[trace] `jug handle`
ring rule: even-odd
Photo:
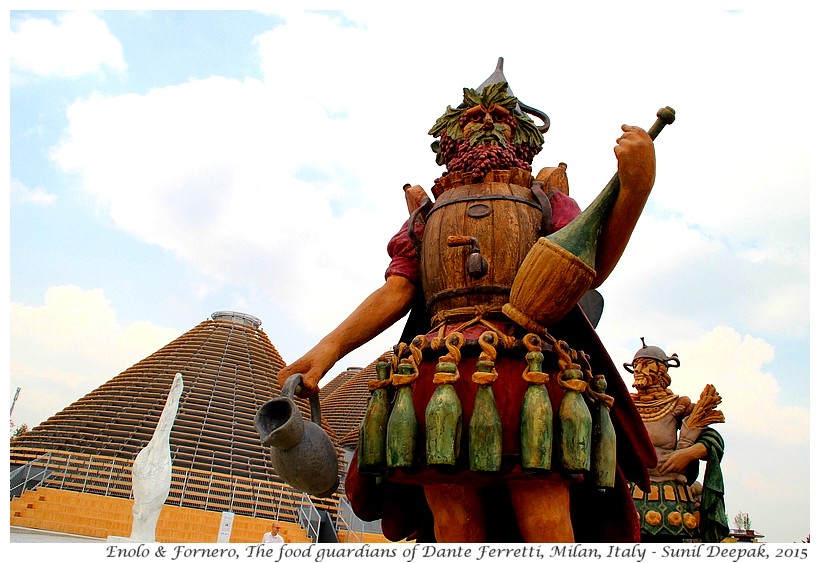
[[[281,390],[281,396],[293,399],[296,393],[301,390],[302,378],[302,374],[295,373],[286,380]],[[311,414],[311,421],[321,426],[321,414],[320,403],[318,393],[309,398]]]

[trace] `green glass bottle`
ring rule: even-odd
[[[393,468],[408,468],[413,466],[418,430],[418,425],[415,412],[410,384],[403,384],[398,386],[394,405],[388,421],[386,432],[386,450],[387,466]],[[413,366],[409,364],[399,364],[399,374],[404,375],[412,374]]]
[[[502,427],[500,417],[498,413],[491,384],[479,384],[477,390],[472,415],[470,420],[468,437],[470,469],[476,471],[498,472],[501,466],[502,446]],[[492,374],[494,370],[494,362],[487,360],[479,360],[477,364],[477,373]]]
[[[549,471],[552,466],[553,424],[553,412],[551,400],[545,383],[549,376],[542,372],[543,354],[540,350],[532,350],[526,355],[530,370],[524,377],[529,383],[522,402],[520,431],[521,437],[521,463],[524,470],[530,473],[537,473]]]
[[[426,457],[428,465],[455,465],[459,454],[460,448],[462,425],[462,406],[453,385],[446,381],[453,381],[457,379],[455,362],[442,361],[437,364],[436,379],[445,381],[438,384],[429,401],[425,412],[426,428]]]
[[[559,429],[561,440],[561,465],[564,470],[572,472],[589,471],[591,462],[591,437],[592,417],[581,392],[584,386],[583,374],[576,364],[568,369],[564,369],[563,376],[565,393],[559,408]]]
[[[615,483],[616,463],[616,434],[611,418],[608,404],[603,400],[599,400],[594,410],[592,433],[592,448],[591,472],[597,488],[604,490],[613,488]],[[605,394],[607,383],[603,375],[596,375],[593,384],[593,388],[599,395],[608,398]]]
[[[372,390],[367,409],[360,425],[359,432],[358,469],[361,474],[383,474],[386,467],[386,430],[390,412],[387,388],[383,384]],[[376,382],[386,382],[389,378],[389,372],[390,364],[384,360],[376,363]]]

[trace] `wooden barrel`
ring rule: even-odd
[[[503,312],[516,323],[530,331],[540,333],[542,326],[547,327],[559,320],[576,304],[590,287],[595,276],[595,270],[569,251],[551,241],[546,237],[541,237],[525,258],[518,275],[514,281],[509,300],[503,307]]]
[[[453,318],[462,310],[465,317],[471,317],[474,306],[494,307],[499,310],[508,301],[511,286],[518,270],[529,250],[538,239],[542,215],[540,206],[530,190],[532,176],[521,168],[505,171],[492,171],[479,183],[459,182],[460,176],[454,176],[439,194],[435,204],[429,212],[421,248],[421,267],[423,288],[428,313],[432,319]],[[486,261],[486,273],[471,274],[468,267],[468,258],[475,264],[475,257],[469,258],[477,249]],[[473,239],[476,244],[448,245],[448,240],[457,237],[461,241]]]

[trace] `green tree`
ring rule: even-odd
[[[15,438],[21,435],[29,430],[27,424],[23,423],[12,430],[11,435],[12,438]]]
[[[734,516],[733,521],[735,528],[739,530],[751,530],[751,520],[748,513],[739,512]]]

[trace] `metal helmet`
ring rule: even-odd
[[[680,362],[676,352],[669,356],[668,357],[662,348],[655,346],[647,346],[645,343],[644,337],[641,337],[642,346],[635,354],[632,363],[624,363],[624,367],[629,373],[633,373],[633,365],[636,360],[640,358],[653,359],[662,362],[667,368],[672,367],[680,367]]]

